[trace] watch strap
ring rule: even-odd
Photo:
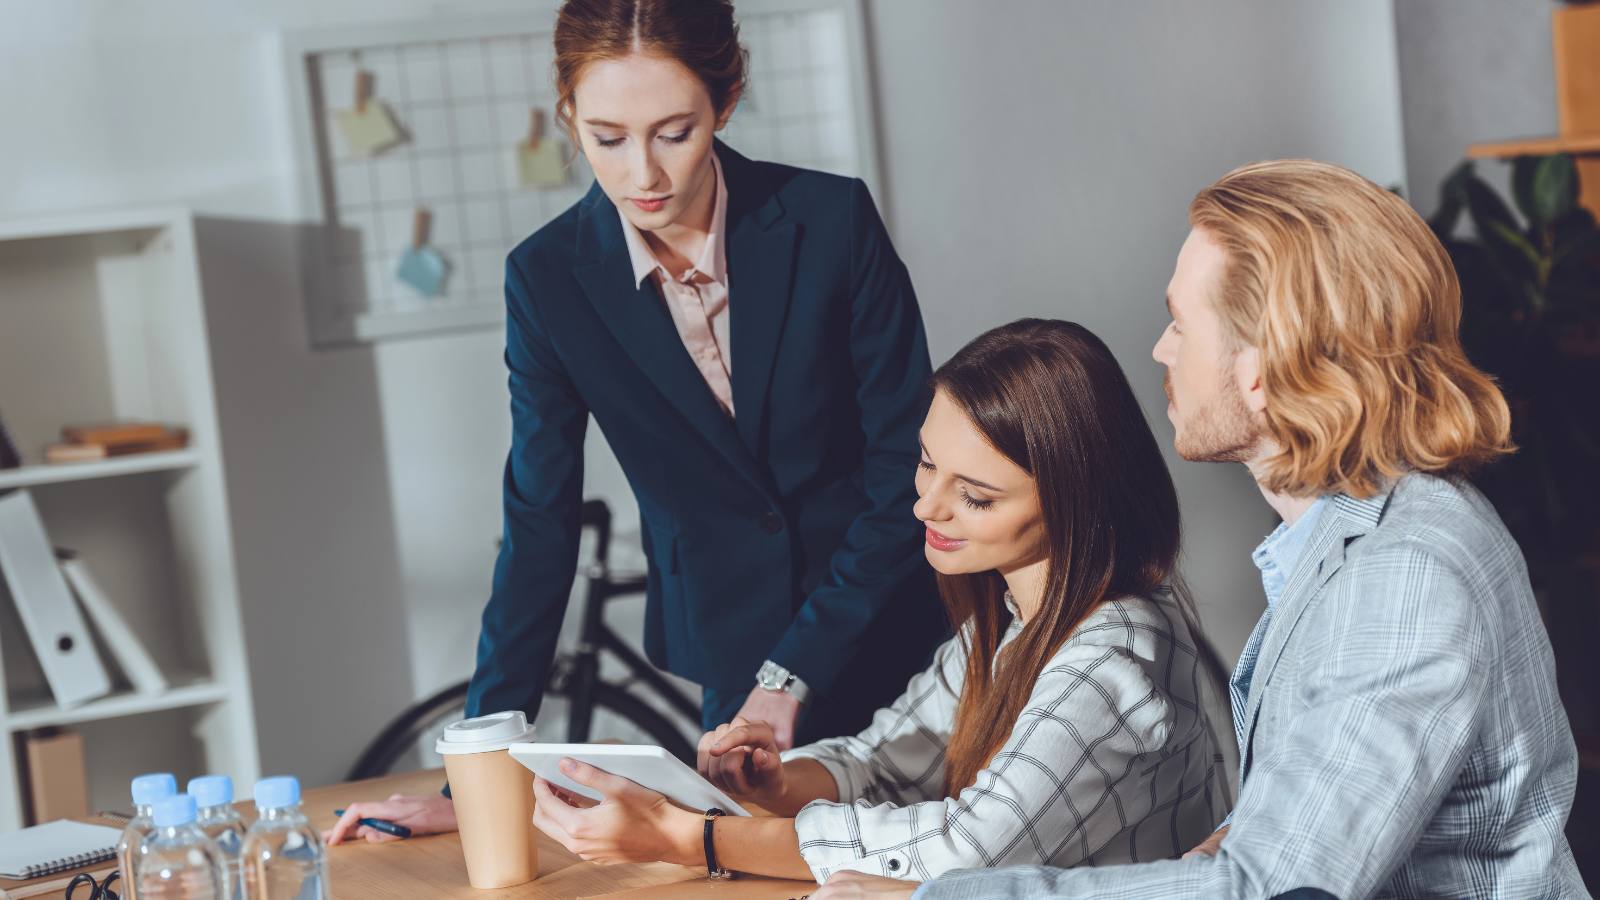
[[[762,670],[775,669],[784,674],[783,682],[775,686],[769,686],[766,679],[759,673],[757,680],[759,686],[769,691],[788,693],[804,706],[809,701],[812,693],[810,687],[796,674],[786,667],[769,660],[763,664]]]
[[[726,814],[719,808],[713,807],[705,810],[703,837],[705,861],[709,877],[716,879],[727,879],[732,877],[733,873],[725,868],[720,867],[716,859],[714,844],[714,820]]]

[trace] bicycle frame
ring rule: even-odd
[[[680,689],[666,679],[650,664],[602,622],[596,622],[592,631],[586,622],[584,639],[573,658],[568,690],[569,698],[568,740],[577,743],[586,742],[589,738],[594,702],[595,685],[599,682],[600,651],[607,651],[619,659],[634,680],[646,686],[679,715],[698,725],[700,720],[700,707]],[[596,619],[603,608],[597,604],[591,606],[589,611],[594,611]]]
[[[584,573],[587,581],[579,644],[575,652],[556,656],[548,685],[569,699],[567,741],[583,744],[589,740],[594,708],[600,704],[603,692],[628,694],[627,686],[614,685],[600,680],[600,653],[609,651],[631,674],[630,682],[640,682],[665,702],[668,711],[690,721],[698,734],[700,715],[698,702],[666,678],[603,621],[607,600],[620,595],[646,593],[649,580],[643,575],[614,580],[607,565],[612,516],[603,501],[591,500],[582,505],[582,525],[593,529],[597,538],[594,556]],[[389,772],[395,761],[436,724],[458,719],[469,689],[469,681],[457,682],[408,707],[363,749],[346,780],[362,780]],[[629,696],[628,701],[641,709],[623,715],[637,718],[647,712],[656,723],[644,726],[655,735],[677,727],[671,715],[650,707],[640,696]],[[694,739],[672,752],[693,763]],[[664,736],[656,738],[665,746],[672,743]]]

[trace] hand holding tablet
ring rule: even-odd
[[[663,795],[672,802],[691,810],[700,811],[713,807],[720,808],[728,815],[747,816],[751,814],[722,791],[661,747],[650,745],[514,743],[508,748],[512,758],[549,783],[571,794],[597,800],[605,799],[596,791],[572,780],[561,771],[560,761],[565,758],[577,760],[614,775],[620,776]]]

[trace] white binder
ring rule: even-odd
[[[83,561],[75,552],[58,548],[56,552],[61,569],[93,625],[138,693],[151,696],[163,693],[171,686],[150,654],[111,600],[102,590]]]
[[[111,692],[110,679],[93,646],[89,632],[61,572],[30,492],[20,489],[0,496],[0,572],[4,577],[56,701],[63,708],[74,707]]]

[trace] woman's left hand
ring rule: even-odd
[[[575,796],[536,776],[534,825],[583,860],[604,863],[669,861],[683,865],[701,864],[703,817],[670,804],[665,797],[632,781],[575,760],[567,759],[561,761],[561,771],[570,779],[601,794],[605,799],[599,803]]]

